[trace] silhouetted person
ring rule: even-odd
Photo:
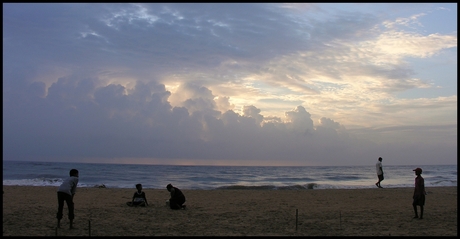
[[[423,218],[424,206],[426,193],[424,183],[424,178],[420,175],[422,174],[422,170],[421,168],[417,168],[413,170],[417,176],[415,179],[415,187],[413,197],[413,203],[412,203],[415,215],[414,218],[424,219]],[[418,217],[417,206],[420,206],[420,217]]]
[[[169,183],[166,187],[167,189],[170,193],[169,205],[171,209],[185,209],[185,205],[182,204],[184,204],[186,200],[184,195],[181,190],[174,186],[170,184]]]
[[[376,170],[378,178],[378,182],[375,185],[380,188],[382,188],[380,183],[384,180],[384,175],[382,165],[382,157],[379,157],[378,162],[376,164]]]
[[[57,227],[60,228],[60,222],[63,216],[63,212],[64,202],[66,202],[68,209],[68,216],[70,223],[69,229],[73,229],[74,209],[73,197],[75,195],[78,182],[79,173],[77,169],[71,169],[69,173],[70,177],[64,180],[62,184],[59,187],[57,192],[58,200],[58,208],[57,217],[58,221],[57,223]]]
[[[131,202],[127,202],[127,205],[130,206],[148,206],[148,202],[147,201],[145,192],[142,191],[142,184],[136,184],[136,188],[137,190],[134,194]]]

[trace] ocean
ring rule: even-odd
[[[201,189],[205,190],[222,189],[258,189],[281,190],[326,189],[347,189],[376,188],[375,184],[377,180],[375,165],[361,166],[288,166],[284,167],[266,166],[188,166],[166,165],[116,164],[47,162],[3,161],[3,185],[36,186],[59,186],[64,178],[68,177],[70,169],[75,168],[79,170],[79,182],[78,187],[98,187],[103,185],[108,188],[135,188],[135,184],[141,183],[144,189],[148,188],[155,189],[165,189],[166,185],[170,183],[181,189]],[[412,170],[418,167],[422,168],[426,187],[447,186],[457,186],[457,165],[417,165],[395,166],[382,164],[385,178],[380,184],[385,188],[414,187],[415,174]]]

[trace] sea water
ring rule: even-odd
[[[288,166],[282,167],[276,166],[188,166],[166,165],[114,164],[47,162],[3,161],[3,185],[44,186],[59,186],[64,179],[69,176],[69,170],[74,168],[79,170],[79,187],[135,188],[135,184],[141,183],[144,189],[148,188],[155,189],[165,189],[166,185],[170,183],[182,189],[202,189],[206,190],[219,189],[264,189],[283,190],[322,189],[345,189],[376,188],[377,177],[375,165],[359,166]],[[384,188],[413,187],[415,175],[412,170],[418,167],[422,168],[426,187],[445,186],[457,186],[457,165],[407,165],[401,166],[383,165],[385,179],[380,183]]]

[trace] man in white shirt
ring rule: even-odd
[[[60,228],[60,222],[63,217],[63,213],[64,201],[67,204],[69,213],[68,216],[70,223],[69,229],[74,229],[73,225],[74,215],[74,207],[73,198],[76,192],[77,185],[79,180],[79,171],[76,169],[71,169],[69,173],[70,177],[64,180],[59,187],[57,192],[58,200],[58,207],[57,218],[58,220],[57,227]]]
[[[376,164],[376,170],[378,178],[378,182],[375,185],[379,188],[384,188],[382,187],[381,187],[380,182],[384,180],[384,175],[382,167],[382,157],[379,157],[378,162]]]

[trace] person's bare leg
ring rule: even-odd
[[[69,229],[74,229],[73,225],[73,221],[74,220],[70,219],[70,224]]]
[[[417,207],[416,205],[413,205],[413,207],[415,214],[414,218],[418,218]]]
[[[423,215],[424,207],[422,206],[420,206],[420,212],[421,210],[419,219],[423,219]]]
[[[58,219],[57,224],[57,228],[60,228],[60,219]]]

